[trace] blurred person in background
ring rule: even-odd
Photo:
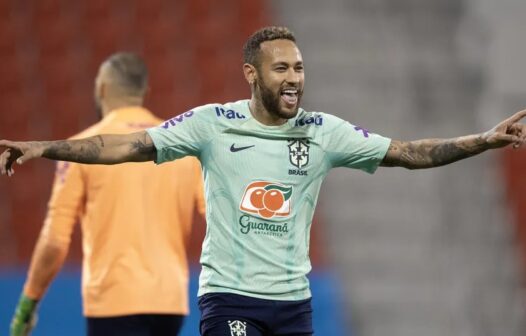
[[[158,167],[151,163],[133,163],[112,167],[101,165],[90,166],[64,162],[58,163],[47,215],[33,254],[26,282],[11,324],[11,336],[28,335],[35,324],[38,304],[65,261],[75,223],[80,219],[82,232],[83,261],[82,280],[83,312],[87,319],[87,336],[130,335],[144,336],[163,335],[177,335],[188,312],[188,288],[189,274],[186,252],[195,208],[204,216],[204,196],[199,162],[193,157]],[[116,53],[101,64],[95,83],[95,98],[102,120],[72,138],[84,138],[103,133],[131,133],[157,125],[162,121],[142,106],[148,87],[147,67],[141,58],[131,53]]]
[[[202,269],[198,294],[201,313],[201,335],[214,336],[313,335],[311,295],[307,274],[311,271],[309,256],[310,227],[322,181],[331,168],[346,167],[373,173],[380,166],[419,169],[437,167],[470,157],[488,150],[508,146],[519,147],[525,140],[525,125],[518,123],[526,114],[526,110],[516,113],[487,132],[448,139],[426,139],[411,141],[393,140],[368,131],[327,113],[306,111],[300,107],[304,86],[304,63],[293,33],[285,27],[266,27],[251,35],[244,46],[244,75],[251,88],[251,98],[230,103],[204,105],[177,116],[156,127],[128,135],[101,135],[80,140],[28,142],[0,141],[7,149],[0,156],[0,173],[12,176],[14,162],[21,164],[35,157],[95,164],[111,164],[146,161],[167,162],[190,155],[200,159],[204,171],[207,201],[207,228],[201,259]]]

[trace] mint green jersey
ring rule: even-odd
[[[307,275],[311,269],[309,255],[310,227],[321,184],[330,169],[336,167],[357,168],[373,174],[388,150],[390,139],[372,133],[329,114],[299,110],[297,116],[281,126],[265,126],[250,115],[248,99],[232,103],[204,105],[177,116],[156,127],[147,130],[157,149],[156,164],[190,155],[195,156],[201,161],[205,183],[207,207],[206,213],[207,227],[201,257],[202,268],[198,295],[214,292],[233,293],[259,298],[277,300],[301,300],[311,297]]]

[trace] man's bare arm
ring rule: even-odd
[[[444,165],[479,154],[489,149],[498,148],[513,144],[514,149],[518,147],[524,142],[526,134],[525,125],[517,123],[526,115],[526,110],[517,113],[500,123],[492,129],[484,133],[459,137],[450,139],[427,139],[405,142],[403,141],[393,140],[381,164],[382,166],[391,167],[397,166],[412,169],[418,169],[436,167]]]
[[[480,135],[474,135],[451,139],[427,139],[407,142],[394,140],[391,143],[387,153],[380,165],[390,167],[398,166],[410,169],[421,169],[441,166],[466,158],[473,156],[489,149],[485,142]]]
[[[85,139],[60,141],[43,142],[45,147],[42,156],[50,159],[64,161],[70,161],[89,164],[113,164],[127,162],[135,162],[150,161],[155,158],[156,150],[150,137],[145,131],[124,135],[99,135]]]
[[[12,175],[13,171],[12,166],[14,162],[21,164],[30,159],[39,157],[43,157],[54,160],[67,161],[89,164],[116,164],[126,162],[136,162],[151,161],[155,159],[156,155],[156,150],[152,140],[146,131],[142,131],[137,133],[118,135],[98,135],[84,139],[74,140],[45,141],[33,142],[15,142],[4,140],[0,140],[0,146],[8,147],[0,156],[0,173],[5,174]]]

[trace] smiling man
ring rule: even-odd
[[[304,85],[304,70],[302,57],[293,34],[285,27],[266,27],[253,34],[244,47],[244,75],[252,90],[251,99],[231,103],[204,105],[175,117],[157,127],[129,135],[104,135],[75,141],[23,142],[0,141],[7,149],[0,157],[0,169],[3,174],[13,175],[13,162],[22,163],[34,157],[103,164],[154,160],[158,164],[190,155],[199,157],[204,171],[207,206],[207,229],[201,259],[202,269],[198,296],[201,313],[201,335],[312,335],[312,320],[311,296],[307,275],[311,269],[309,257],[310,226],[322,181],[331,168],[348,167],[372,173],[380,166],[397,166],[413,169],[436,167],[454,162],[480,153],[486,150],[511,145],[518,148],[524,140],[524,125],[518,123],[526,111],[519,112],[487,132],[450,139],[428,139],[405,142],[385,138],[326,113],[305,111],[300,106]]]

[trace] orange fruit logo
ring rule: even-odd
[[[262,181],[251,182],[246,188],[240,205],[240,210],[249,213],[258,215],[261,217],[266,219],[274,217],[285,217],[290,214],[291,206],[290,200],[292,193],[292,186],[287,186],[277,183]]]

